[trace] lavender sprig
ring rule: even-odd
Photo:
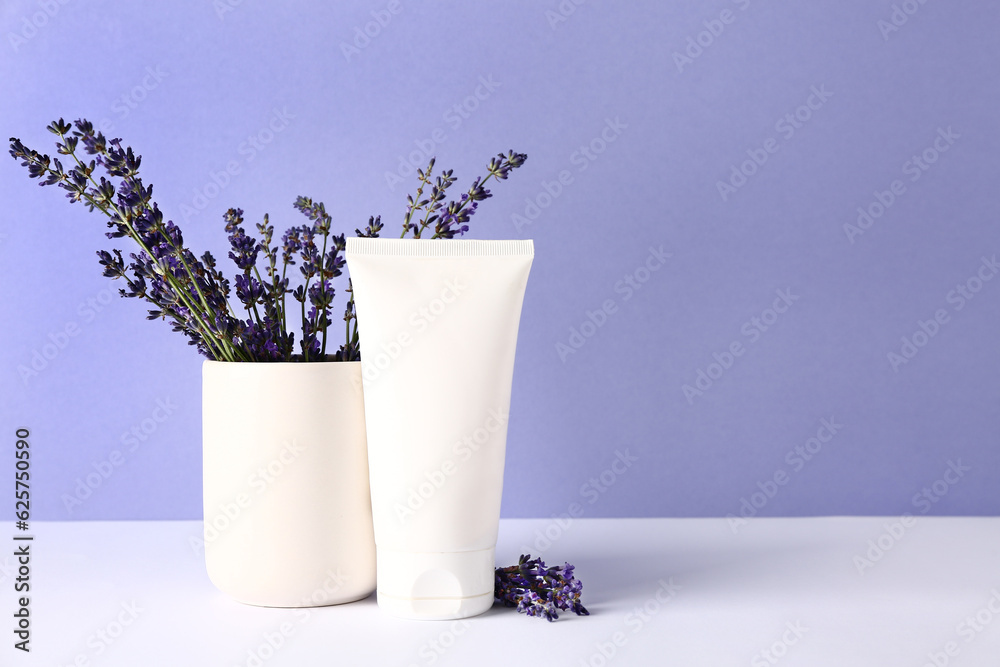
[[[106,274],[113,278],[123,277],[130,283],[128,292],[122,290],[123,296],[142,297],[156,306],[149,318],[171,319],[174,330],[183,333],[205,356],[232,361],[251,359],[244,351],[236,349],[226,341],[214,315],[229,308],[222,284],[208,279],[209,272],[203,263],[184,247],[180,230],[170,221],[164,222],[162,214],[152,199],[152,187],[145,187],[137,174],[142,159],[117,139],[109,141],[86,120],[77,120],[72,126],[61,119],[50,124],[47,129],[58,137],[57,149],[60,154],[71,157],[77,166],[65,170],[61,161],[27,148],[15,137],[10,140],[10,154],[29,170],[29,177],[40,179],[40,185],[55,185],[67,191],[71,202],[82,202],[91,210],[99,210],[108,218],[109,238],[129,238],[138,244],[141,252],[129,254],[133,261],[126,266],[123,261],[120,271],[105,264],[107,257],[98,252]],[[88,164],[75,153],[81,143],[87,154],[94,157]],[[94,175],[99,167],[106,173],[98,181]]]
[[[544,617],[550,622],[558,619],[558,610],[571,611],[578,615],[590,615],[580,601],[582,590],[582,582],[574,577],[574,566],[567,563],[560,567],[547,567],[541,559],[531,559],[529,555],[520,555],[518,565],[495,569],[495,600],[509,607],[516,607],[518,612],[523,612],[530,616]]]
[[[412,232],[414,238],[420,238],[427,229],[433,226],[433,238],[451,239],[468,231],[468,223],[478,206],[478,202],[491,197],[492,193],[483,186],[491,178],[504,181],[511,171],[522,166],[527,159],[526,155],[509,151],[507,155],[499,154],[488,164],[486,177],[476,178],[469,190],[457,200],[444,204],[447,191],[455,181],[452,170],[444,171],[432,182],[431,178],[436,159],[431,159],[426,169],[417,171],[420,184],[415,196],[408,196],[406,213],[401,238]],[[425,199],[421,199],[426,186],[431,186],[431,194]],[[420,222],[414,222],[415,214],[422,211],[424,215]]]

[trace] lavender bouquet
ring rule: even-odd
[[[301,196],[293,203],[309,223],[288,228],[277,242],[267,214],[256,226],[257,237],[246,232],[242,209],[230,209],[224,216],[230,247],[229,255],[238,269],[231,284],[209,251],[197,256],[185,246],[181,230],[165,217],[152,197],[153,185],[145,186],[139,175],[141,158],[117,139],[108,140],[84,118],[68,125],[62,118],[46,128],[58,137],[57,152],[73,161],[67,170],[60,160],[25,147],[19,139],[10,138],[10,153],[42,186],[55,185],[67,191],[67,197],[105,215],[111,239],[128,238],[139,247],[125,258],[119,249],[97,251],[104,276],[125,281],[121,296],[144,299],[152,305],[147,318],[166,320],[208,359],[220,361],[269,362],[292,361],[357,361],[361,356],[350,280],[345,288],[348,296],[343,316],[345,340],[334,353],[327,350],[335,279],[343,275],[345,236],[332,233],[332,220],[323,203]],[[483,186],[492,178],[502,181],[528,157],[511,151],[491,159],[485,177],[478,177],[459,199],[444,203],[455,180],[450,169],[433,177],[434,159],[418,173],[419,187],[408,199],[400,237],[447,239],[464,234],[479,202],[493,195]],[[378,237],[383,227],[380,216],[370,218],[364,230],[355,229],[357,236]],[[288,324],[293,314],[302,322],[298,342]],[[299,283],[292,289],[289,268],[298,266]],[[239,304],[239,315],[230,302],[232,289]],[[89,162],[76,155],[81,144]]]
[[[548,567],[540,558],[531,559],[530,555],[521,555],[517,565],[500,568],[496,568],[494,598],[505,606],[516,608],[518,612],[523,612],[530,616],[544,617],[550,622],[558,619],[558,610],[571,611],[578,615],[590,615],[580,601],[582,590],[582,582],[575,578],[573,565],[566,563],[562,566]]]

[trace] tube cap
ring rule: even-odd
[[[377,548],[377,599],[379,608],[393,616],[419,620],[444,620],[465,618],[483,613],[493,605],[495,549],[459,552],[417,553],[393,551]]]

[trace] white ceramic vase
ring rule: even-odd
[[[209,578],[220,591],[245,604],[280,607],[320,606],[349,602],[369,596],[375,589],[376,562],[367,460],[365,423],[360,362],[274,363],[205,362],[203,366],[203,420],[205,555]]]

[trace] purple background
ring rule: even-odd
[[[377,213],[395,231],[414,179],[390,188],[386,176],[439,130],[431,152],[467,186],[495,152],[512,148],[531,157],[474,217],[471,238],[534,238],[537,254],[522,314],[503,505],[505,516],[551,516],[579,502],[587,516],[723,516],[755,502],[761,515],[866,514],[994,514],[1000,509],[997,350],[1000,280],[987,281],[959,311],[947,296],[998,252],[996,180],[1000,138],[996,35],[1000,8],[988,3],[897,3],[915,12],[885,35],[878,23],[893,18],[893,2],[584,2],[562,18],[558,2],[402,3],[394,16],[384,3],[258,2],[84,3],[5,1],[0,20],[0,130],[48,153],[53,149],[45,124],[59,116],[103,121],[144,156],[143,174],[192,247],[225,255],[222,212],[239,205],[253,222],[267,211],[278,229],[303,222],[290,205],[300,193],[325,201],[338,229],[349,232]],[[145,322],[141,303],[112,298],[93,251],[106,246],[101,219],[32,184],[12,159],[0,160],[2,322],[2,470],[9,472],[15,426],[33,430],[35,519],[200,518],[200,359],[166,324]],[[852,243],[844,228],[897,179],[906,190]],[[908,363],[894,369],[888,357],[942,308],[949,318]],[[117,449],[125,461],[71,512],[64,498]],[[18,370],[71,324],[76,332],[38,374],[23,380]],[[717,185],[766,144],[774,152],[724,199]],[[151,419],[159,399],[173,406],[167,419],[130,452],[121,435]],[[843,427],[808,461],[795,454],[830,419]],[[905,163],[934,145],[940,127],[954,136],[925,172]],[[789,290],[797,300],[773,322],[775,290]],[[650,246],[672,255],[656,271],[644,272]],[[684,396],[701,371],[717,376],[701,395]],[[726,369],[713,364],[737,340],[745,351]],[[219,192],[211,179],[231,161],[240,169]],[[749,335],[755,316],[772,322],[755,340]],[[582,325],[610,299],[601,327]],[[647,281],[626,300],[624,276]],[[690,39],[707,44],[678,65]],[[365,27],[376,36],[345,53]],[[287,126],[267,135],[276,109]],[[562,359],[556,344],[584,344]],[[800,113],[794,132],[778,120]],[[626,449],[632,466],[611,465]],[[594,335],[571,341],[571,327]],[[935,502],[913,498],[927,486]],[[260,150],[243,142],[259,134]],[[809,98],[814,87],[833,96]]]

